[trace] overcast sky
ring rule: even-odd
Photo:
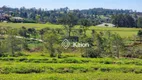
[[[16,8],[14,7],[23,7],[23,6],[27,8],[35,7],[38,8],[45,8],[43,9],[47,8],[49,10],[53,9],[57,9],[65,7],[69,7],[71,9],[82,9],[97,8],[101,8],[99,7],[103,8],[116,9],[130,9],[140,11],[142,12],[142,0],[1,0],[0,2],[0,6],[6,5],[7,6]]]

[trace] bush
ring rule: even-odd
[[[0,52],[0,57],[3,57],[4,55],[4,54]]]
[[[74,72],[73,69],[69,68],[60,68],[56,69],[56,72],[59,73],[73,73]]]
[[[11,57],[3,57],[1,58],[0,59],[0,60],[5,61],[14,61],[15,59]]]
[[[142,73],[142,69],[137,68],[137,70],[136,68],[134,72],[137,74],[141,74]]]
[[[60,63],[81,63],[83,62],[77,59],[71,58],[66,58],[62,60],[61,59]]]
[[[105,26],[110,26],[107,24],[105,24]]]
[[[108,68],[101,68],[100,71],[104,72],[108,72],[112,69]]]
[[[14,57],[25,56],[25,54],[20,52],[18,52],[14,54]]]
[[[43,67],[33,66],[31,68],[30,64],[29,66],[16,66],[18,67],[15,66],[11,67],[7,66],[2,68],[1,70],[0,68],[0,73],[4,74],[15,73],[22,74],[35,73],[40,73],[45,72],[45,71]]]
[[[98,51],[93,49],[94,48],[87,48],[83,54],[82,53],[82,57],[86,57],[95,58],[100,57],[100,55]]]
[[[20,58],[19,60],[20,62],[28,60],[27,58]]]

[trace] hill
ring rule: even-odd
[[[60,24],[59,20],[67,14],[71,12],[74,13],[74,16],[77,16],[77,21],[81,20],[82,19],[88,19],[92,24],[93,25],[97,25],[105,22],[106,23],[110,23],[112,21],[112,17],[113,15],[124,14],[128,14],[134,17],[135,16],[136,16],[140,17],[142,14],[141,12],[137,12],[132,10],[112,9],[97,8],[82,10],[75,9],[77,10],[71,10],[67,7],[58,9],[50,10],[41,9],[31,8],[28,9],[24,7],[18,8],[13,8],[5,6],[4,6],[0,8],[0,15],[1,13],[0,17],[1,21],[4,20],[8,20],[9,22],[10,18],[9,20],[6,15],[9,15],[9,17],[20,17],[25,19],[25,22],[32,22],[36,23],[34,22],[44,23],[48,22],[56,24]],[[14,22],[15,22],[15,21],[16,20],[12,21],[14,20],[11,21]],[[17,22],[18,22],[20,21],[16,21]]]

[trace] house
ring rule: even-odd
[[[10,16],[9,15],[4,13],[2,8],[0,8],[0,20],[1,22],[5,21],[9,21]]]
[[[1,7],[0,9],[0,13],[3,13],[3,9]]]
[[[11,20],[15,22],[23,22],[24,20],[24,18],[18,17],[12,17]]]
[[[4,9],[0,8],[0,21],[4,21],[5,19],[3,12],[3,10]]]

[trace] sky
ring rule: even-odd
[[[4,4],[5,5],[9,7],[18,8],[23,7],[30,8],[34,7],[37,8],[41,8],[49,10],[57,9],[67,7],[71,9],[83,9],[98,8],[114,9],[130,9],[135,10],[141,12],[142,12],[142,7],[141,9],[142,5],[141,7],[142,3],[142,0],[1,0],[0,2],[0,6],[1,8]]]

